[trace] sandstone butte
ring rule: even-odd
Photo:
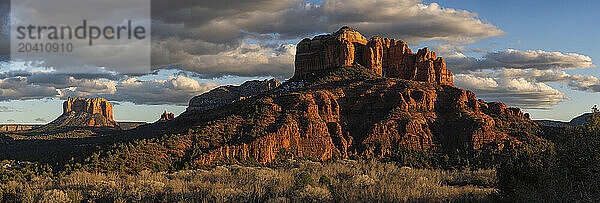
[[[171,122],[157,124],[144,129],[156,133],[182,133],[176,137],[181,144],[170,150],[181,151],[181,156],[194,148],[200,148],[199,152],[188,156],[199,166],[210,164],[245,162],[267,163],[286,158],[305,158],[323,161],[335,158],[386,158],[398,150],[417,150],[437,152],[452,152],[458,150],[478,150],[485,147],[497,150],[517,146],[526,141],[524,137],[533,136],[524,130],[539,125],[519,110],[498,102],[486,102],[477,98],[473,92],[454,87],[452,74],[446,67],[444,60],[427,49],[421,49],[415,55],[403,41],[374,37],[368,40],[352,28],[344,27],[335,33],[302,40],[297,47],[295,76],[273,90],[211,110],[186,112]]]
[[[83,127],[106,128],[119,128],[119,124],[113,120],[113,105],[105,99],[101,98],[73,98],[69,97],[63,104],[63,114],[50,123],[39,128],[38,130],[53,130],[66,127]]]
[[[332,34],[318,36],[311,39],[306,38],[297,45],[297,49],[295,61],[295,78],[303,78],[309,76],[313,73],[343,66],[351,66],[359,64],[381,76],[446,85],[453,85],[453,76],[451,71],[447,70],[445,60],[441,57],[437,57],[435,52],[429,51],[428,48],[420,49],[417,53],[413,53],[406,43],[401,40],[373,37],[368,40],[357,31],[349,27],[342,27],[340,30]]]

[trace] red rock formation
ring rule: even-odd
[[[105,99],[101,98],[73,98],[69,97],[68,100],[63,103],[63,114],[66,114],[70,112],[85,112],[91,114],[99,114],[110,120],[114,122],[113,117],[113,108],[112,104]]]
[[[113,120],[113,106],[106,99],[100,98],[70,98],[63,103],[63,114],[53,121],[37,129],[40,131],[52,131],[60,128],[83,127],[108,128],[119,128],[119,124]]]
[[[195,159],[198,165],[246,161],[268,163],[283,158],[305,158],[322,161],[337,158],[363,157],[368,158],[384,158],[393,155],[394,151],[400,149],[443,152],[467,149],[479,149],[489,144],[500,143],[499,148],[505,143],[519,143],[516,139],[508,134],[514,125],[535,126],[536,124],[525,116],[516,108],[510,108],[494,103],[487,103],[477,99],[473,92],[450,86],[441,86],[431,83],[422,83],[392,78],[355,81],[357,80],[341,78],[329,83],[320,83],[316,86],[303,87],[301,91],[280,92],[244,100],[225,107],[207,111],[184,114],[174,121],[154,128],[171,132],[188,125],[197,126],[202,123],[201,127],[192,127],[196,134],[188,135],[197,141],[204,152]],[[189,142],[190,137],[181,137],[181,143]]]
[[[202,111],[212,109],[254,96],[277,88],[281,84],[278,80],[274,79],[270,79],[268,80],[254,80],[245,82],[241,85],[237,86],[233,85],[222,86],[200,95],[194,97],[190,100],[189,105],[184,114],[190,113],[196,111]]]
[[[166,121],[173,120],[175,117],[173,113],[169,113],[165,111],[161,116],[161,117],[158,121],[158,122],[162,122]]]
[[[415,55],[403,41],[377,37],[373,37],[367,41],[360,33],[349,27],[343,27],[333,34],[318,36],[312,39],[304,39],[298,44],[295,65],[295,78],[303,78],[315,72],[345,66],[349,66],[359,64],[371,70],[379,75],[417,81],[453,86],[453,77],[451,71],[447,70],[445,61],[441,57],[437,57],[435,52],[430,51],[426,48],[419,50]]]
[[[284,158],[305,158],[324,161],[334,158],[383,158],[392,156],[396,150],[418,150],[440,152],[455,152],[459,150],[475,150],[489,146],[500,149],[506,145],[517,145],[520,141],[513,134],[528,134],[519,130],[538,126],[517,108],[510,108],[501,103],[478,100],[473,92],[453,87],[452,73],[446,69],[444,60],[426,48],[413,53],[404,42],[375,37],[367,41],[357,32],[347,27],[331,35],[317,36],[313,40],[305,39],[298,46],[295,77],[303,81],[289,80],[278,90],[235,102],[226,104],[225,108],[216,108],[200,111],[187,111],[172,122],[158,123],[145,129],[153,133],[188,132],[186,136],[176,136],[176,143],[195,143],[199,153],[195,154],[193,160],[199,166],[222,163],[256,162],[267,163]],[[332,68],[332,73],[325,73],[315,80],[310,80],[312,73]],[[358,68],[357,63],[380,75],[389,76],[383,78]],[[183,152],[192,151],[189,144],[176,149]]]

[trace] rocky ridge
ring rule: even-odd
[[[13,132],[24,131],[29,130],[40,126],[42,125],[28,124],[0,124],[0,132]]]
[[[238,86],[232,85],[222,86],[212,90],[206,93],[194,97],[190,100],[188,108],[186,109],[186,113],[197,111],[202,111],[211,109],[226,105],[232,103],[236,101],[242,100],[247,98],[277,88],[281,84],[278,80],[274,79],[270,79],[268,80],[262,80],[264,81],[256,80],[248,81]]]

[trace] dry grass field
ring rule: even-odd
[[[30,181],[24,182],[11,181],[4,185],[4,199],[25,202],[75,202],[92,200],[98,202],[262,202],[388,202],[411,201],[443,202],[452,201],[492,201],[499,197],[494,187],[496,179],[494,170],[463,171],[455,171],[415,169],[374,161],[357,162],[353,161],[339,161],[328,163],[322,163],[306,161],[295,161],[278,168],[244,167],[235,165],[221,166],[208,170],[194,170],[169,173],[162,172],[156,173],[145,171],[136,175],[96,174],[85,172],[76,172],[56,179],[46,178],[34,178]]]

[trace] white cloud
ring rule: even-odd
[[[437,53],[437,55],[445,58],[448,66],[455,74],[455,86],[472,90],[479,96],[488,100],[496,100],[504,102],[510,105],[526,108],[548,108],[568,99],[565,94],[547,85],[546,83],[563,83],[576,90],[594,92],[600,91],[600,81],[597,77],[577,74],[570,75],[561,69],[591,68],[595,66],[589,56],[572,53],[551,52],[540,50],[534,50],[520,51],[511,49],[493,52],[486,52],[480,60],[463,53],[482,51],[449,44],[439,44],[433,48]]]
[[[377,1],[351,0],[327,0],[323,6],[323,12],[329,19],[330,26],[351,25],[368,34],[373,35],[387,35],[391,37],[402,39],[411,42],[415,42],[433,40],[437,40],[454,43],[471,43],[486,38],[503,35],[505,33],[493,25],[482,21],[477,14],[465,10],[461,10],[450,8],[443,8],[436,3],[424,4],[417,0],[381,0]]]
[[[501,69],[501,70],[489,72],[470,72],[466,74],[455,74],[455,86],[472,90],[479,96],[484,98],[488,98],[505,102],[511,105],[527,108],[547,108],[560,102],[568,99],[564,93],[550,87],[545,83],[562,83],[575,90],[594,92],[600,92],[600,80],[596,77],[577,74],[569,74],[560,70],[543,70]]]
[[[0,72],[0,101],[15,100],[22,100],[52,98],[83,97],[103,97],[115,101],[129,101],[138,104],[163,104],[186,105],[190,98],[205,92],[217,86],[215,83],[201,83],[194,79],[184,76],[171,76],[165,80],[143,80],[135,78],[127,78],[119,80],[115,80],[104,78],[76,78],[72,76],[63,74],[55,74],[54,71],[48,72],[37,72],[13,71],[11,72]]]
[[[473,91],[480,97],[490,101],[500,101],[506,103],[511,106],[517,106],[523,108],[535,109],[540,108],[548,108],[561,102],[569,99],[565,94],[543,83],[526,81],[528,80],[521,78],[501,78],[469,75],[467,74],[455,74],[455,85],[458,87],[468,89]]]
[[[438,54],[446,59],[449,68],[456,72],[466,72],[475,70],[496,69],[510,68],[511,69],[528,69],[547,70],[551,69],[558,70],[567,69],[590,68],[596,67],[592,62],[591,57],[574,53],[568,53],[554,52],[539,50],[527,50],[525,51],[509,49],[495,52],[488,52],[480,59],[465,55],[462,50],[457,48],[452,45],[445,44],[434,47]],[[476,50],[469,50],[474,52]]]
[[[522,51],[518,50],[509,49],[502,51],[488,53],[485,57],[488,62],[490,67],[520,68],[535,69],[564,69],[587,68],[595,67],[592,63],[591,57],[574,53],[551,52],[540,50],[532,50]]]
[[[218,86],[218,84],[207,82],[201,83],[194,79],[183,76],[171,76],[166,80],[151,80],[145,81],[134,78],[130,78],[119,83],[116,94],[106,95],[105,96],[112,100],[123,101],[129,101],[138,104],[150,104],[154,105],[159,104],[166,104],[187,105],[190,99],[195,96],[210,90]]]
[[[30,84],[27,83],[27,78],[20,76],[15,77],[0,79],[0,101],[12,100],[19,99],[40,99],[50,97],[55,97],[59,95],[58,91],[55,88]]]

